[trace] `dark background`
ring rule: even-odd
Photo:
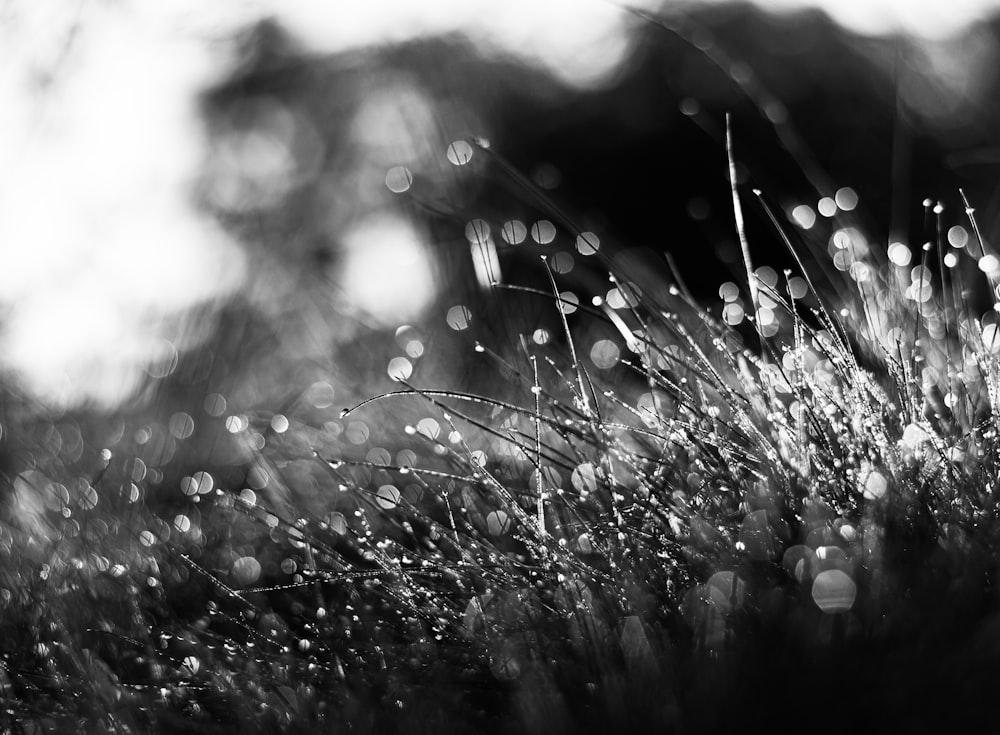
[[[305,112],[327,141],[325,166],[336,167],[355,145],[345,123],[359,102],[398,75],[418,85],[436,101],[443,141],[473,135],[488,137],[493,149],[529,177],[554,166],[559,184],[548,192],[555,202],[614,248],[644,247],[671,252],[694,290],[707,295],[739,265],[726,172],[723,116],[733,115],[736,152],[744,179],[781,211],[833,194],[842,185],[856,189],[861,202],[856,213],[873,243],[899,239],[917,245],[930,238],[921,201],[928,197],[948,206],[947,224],[966,224],[957,191],[962,186],[978,208],[985,236],[992,236],[1000,189],[996,185],[998,99],[995,61],[1000,20],[974,28],[943,51],[953,55],[951,76],[928,73],[935,63],[918,42],[904,38],[864,38],[850,34],[816,10],[774,16],[744,4],[699,9],[663,22],[636,16],[632,52],[615,79],[597,89],[573,89],[539,70],[508,59],[484,58],[461,36],[425,39],[403,45],[327,57],[308,56],[276,24],[266,23],[246,34],[243,65],[229,82],[208,97],[206,109],[210,121],[257,96],[275,97]],[[289,262],[335,263],[338,249],[336,227],[319,211],[328,207],[307,185],[278,212],[231,222],[248,240],[268,248],[284,247]],[[440,240],[461,239],[465,221],[477,216],[497,224],[513,216],[531,222],[532,200],[494,169],[428,196],[422,216],[438,220]],[[746,204],[753,248],[767,263],[777,242],[754,205]],[[987,72],[969,91],[961,89],[977,70],[973,61]],[[970,48],[986,55],[977,61]]]
[[[686,285],[704,305],[718,314],[720,283],[746,281],[734,224],[725,145],[725,115],[731,114],[748,233],[755,266],[795,266],[751,191],[760,189],[827,293],[849,287],[848,280],[817,277],[829,269],[827,243],[834,228],[847,224],[862,229],[879,259],[890,241],[906,241],[915,252],[938,231],[923,202],[944,203],[941,226],[969,225],[957,190],[965,188],[987,241],[994,237],[1000,205],[995,166],[998,158],[1000,19],[972,28],[959,39],[930,46],[906,37],[867,38],[850,34],[818,10],[773,15],[742,3],[688,11],[668,18],[635,16],[631,54],[613,78],[593,87],[573,87],[517,59],[482,53],[468,37],[456,34],[328,56],[307,52],[277,22],[267,21],[245,31],[232,76],[203,97],[204,122],[215,145],[265,123],[262,106],[278,104],[306,124],[320,141],[308,172],[273,206],[219,204],[211,198],[212,163],[207,163],[204,204],[236,235],[249,254],[251,280],[243,296],[224,306],[214,340],[188,361],[214,366],[193,384],[160,387],[161,402],[200,403],[205,394],[218,391],[238,406],[274,411],[319,379],[335,386],[338,405],[346,406],[395,387],[386,374],[387,361],[402,351],[392,335],[400,323],[377,322],[340,299],[345,231],[372,212],[390,211],[420,224],[440,283],[436,300],[416,324],[428,347],[412,379],[420,386],[489,391],[476,340],[507,356],[540,326],[552,332],[557,363],[565,354],[560,320],[551,298],[477,286],[465,225],[477,217],[491,224],[506,283],[550,290],[539,256],[565,250],[576,256],[576,267],[558,283],[586,299],[606,292],[609,262],[659,302],[673,280],[664,256],[669,253]],[[813,206],[848,185],[860,196],[858,208],[805,232],[792,224],[788,213],[798,204]],[[529,225],[542,217],[561,225],[553,244],[505,247],[498,234],[503,222],[514,218]],[[401,136],[372,148],[357,116],[376,99]],[[570,325],[584,355],[598,338],[619,339],[609,324],[577,316]],[[491,153],[478,152],[468,166],[453,167],[444,155],[451,140],[488,138]],[[577,226],[600,234],[602,256],[583,259],[553,206]],[[413,187],[399,196],[387,191],[384,172],[401,163],[413,169]],[[465,303],[474,312],[474,328],[457,334],[446,325],[447,309]],[[422,120],[405,90],[417,90],[428,103],[433,121]]]

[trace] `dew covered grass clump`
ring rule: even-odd
[[[927,207],[939,234],[921,248],[868,240],[849,191],[837,192],[838,216],[818,220],[803,209],[775,213],[763,193],[732,187],[739,234],[745,208],[771,218],[773,242],[794,268],[752,267],[754,243],[743,241],[747,280],[722,282],[717,303],[698,303],[677,273],[655,290],[607,255],[599,233],[585,231],[484,143],[453,142],[446,156],[458,169],[479,158],[514,180],[544,213],[536,222],[475,217],[462,226],[487,300],[511,293],[542,302],[556,326],[507,343],[480,342],[477,308],[458,304],[439,315],[477,361],[478,390],[420,384],[421,340],[404,336],[388,369],[399,388],[344,409],[330,383],[317,375],[281,405],[256,405],[216,393],[115,417],[40,412],[27,397],[8,395],[3,423],[5,503],[0,531],[0,720],[13,731],[172,732],[570,732],[699,732],[752,724],[817,732],[888,725],[920,730],[974,720],[987,712],[1000,651],[996,574],[1000,328],[992,303],[1000,297],[1000,261],[979,235],[972,207]],[[502,284],[497,268],[517,249],[527,250],[536,285]],[[421,172],[393,168],[385,182],[403,198]],[[589,282],[570,273],[575,257],[601,276]],[[178,375],[202,370],[194,357],[181,359]],[[985,294],[986,313],[973,311],[973,293]]]

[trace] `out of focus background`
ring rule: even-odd
[[[634,275],[633,285],[650,293],[673,282],[666,254],[696,298],[718,303],[720,283],[742,280],[726,167],[724,115],[731,113],[741,183],[757,189],[789,229],[806,233],[836,214],[858,217],[872,249],[942,237],[963,245],[972,235],[958,194],[961,187],[976,208],[985,239],[997,236],[1000,150],[1000,4],[992,0],[921,2],[913,0],[623,3],[589,0],[514,2],[435,1],[172,3],[42,2],[9,0],[0,5],[0,357],[5,385],[51,411],[82,407],[112,412],[178,393],[177,400],[278,405],[310,390],[314,405],[343,405],[391,386],[393,377],[459,388],[474,370],[474,343],[558,340],[559,317],[552,300],[508,287],[550,288],[541,254],[571,298],[627,306],[629,295],[606,282],[609,262]],[[758,264],[784,265],[774,232],[758,205],[748,200],[748,228]],[[597,336],[583,346],[595,370],[614,366],[619,345]]]

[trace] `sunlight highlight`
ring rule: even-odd
[[[0,303],[5,313],[0,342],[0,361],[46,402],[62,406],[90,402],[110,408],[135,392],[149,363],[160,358],[165,339],[182,349],[192,337],[177,321],[188,308],[231,292],[243,278],[241,253],[216,224],[193,209],[190,192],[205,150],[194,92],[208,84],[218,65],[207,45],[157,26],[150,14],[132,8],[90,9],[73,34],[74,14],[62,15],[48,4],[14,6],[0,29],[0,167],[5,172],[0,192]]]
[[[987,14],[1000,8],[1000,0],[953,0],[947,3],[928,2],[920,0],[754,0],[756,4],[769,11],[782,12],[791,12],[807,8],[818,8],[829,14],[835,21],[851,31],[866,35],[883,35],[901,32],[929,39],[942,39],[959,33],[971,25],[985,18]],[[688,5],[717,4],[724,0],[696,0]]]
[[[345,303],[384,326],[401,321],[415,319],[430,303],[436,294],[435,275],[425,247],[411,222],[398,216],[386,214],[375,214],[353,226],[344,237],[345,255],[339,278]]]

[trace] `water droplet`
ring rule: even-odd
[[[525,239],[527,235],[527,228],[520,220],[509,220],[503,224],[501,231],[501,236],[504,241],[511,245],[516,245],[522,243]]]
[[[461,331],[468,328],[472,317],[470,310],[465,305],[457,305],[452,307],[448,310],[446,319],[449,327],[456,331]]]
[[[732,326],[738,325],[743,321],[745,314],[744,308],[741,304],[733,302],[735,303],[728,303],[723,309],[723,320],[728,324]]]
[[[564,291],[559,294],[559,298],[558,307],[563,314],[568,315],[572,314],[576,312],[579,304],[579,298],[575,293],[568,291]]]
[[[422,356],[425,348],[423,342],[417,339],[411,339],[405,344],[404,348],[408,356],[415,359]]]
[[[994,353],[1000,351],[1000,325],[994,323],[990,323],[985,326],[982,331],[982,340],[984,348],[989,352]]]
[[[711,576],[704,586],[707,594],[707,601],[721,611],[725,613],[741,606],[745,599],[745,582],[732,571],[720,571]]]
[[[859,200],[857,193],[851,187],[844,187],[837,190],[835,197],[835,202],[840,209],[846,212],[855,209]]]
[[[522,671],[525,654],[516,641],[506,640],[497,644],[497,650],[490,655],[489,664],[491,671],[498,680],[505,681],[511,681],[517,679]]]
[[[543,245],[551,243],[555,239],[556,233],[556,227],[548,220],[543,219],[534,223],[531,228],[531,237],[537,243]]]
[[[181,481],[181,490],[185,495],[206,494],[212,491],[214,484],[214,480],[210,474],[206,472],[196,472],[192,477],[184,477]]]
[[[622,283],[611,289],[605,294],[605,300],[610,307],[614,309],[624,309],[630,307],[635,307],[639,305],[641,293],[635,285]]]
[[[606,370],[615,366],[618,362],[620,358],[620,349],[613,341],[605,339],[596,341],[591,349],[590,354],[591,360],[597,368]]]
[[[194,431],[195,425],[193,418],[187,412],[178,412],[171,416],[168,423],[168,428],[172,436],[180,441],[189,438]]]
[[[576,239],[576,247],[579,253],[584,256],[590,256],[595,254],[600,248],[600,241],[597,235],[592,232],[582,232]]]
[[[887,254],[891,262],[900,267],[905,267],[911,262],[912,254],[910,250],[905,244],[898,242],[894,242],[888,247]]]
[[[570,273],[574,266],[574,259],[569,253],[563,252],[559,252],[554,254],[550,261],[551,266],[554,272],[562,274]]]
[[[203,408],[206,414],[213,417],[219,417],[223,415],[227,408],[227,402],[224,396],[218,393],[211,393],[204,399]]]
[[[420,420],[417,425],[417,431],[424,436],[434,441],[439,435],[441,430],[440,425],[435,419],[428,417]]]
[[[345,436],[350,443],[357,445],[363,444],[369,440],[370,430],[364,421],[356,420],[349,423],[345,431]]]
[[[246,482],[249,487],[257,491],[261,491],[269,485],[271,479],[270,474],[267,469],[258,464],[250,468],[247,474]]]
[[[904,430],[901,440],[901,443],[907,448],[911,450],[915,450],[919,448],[924,444],[931,441],[931,436],[928,431],[918,424],[914,423],[910,423]]]
[[[409,190],[413,181],[413,176],[410,170],[404,166],[397,166],[389,169],[385,178],[385,184],[390,191],[398,194],[403,193]]]
[[[561,174],[555,166],[547,163],[542,163],[534,171],[532,177],[536,184],[541,188],[547,190],[551,190],[557,188],[561,182],[562,178]]]
[[[763,266],[756,269],[754,273],[757,279],[773,289],[777,286],[778,279],[778,275],[774,268],[767,266]]]
[[[307,402],[316,408],[322,409],[327,408],[333,404],[335,393],[333,387],[327,382],[323,381],[319,381],[312,384],[305,392],[304,397]]]
[[[447,160],[454,165],[459,166],[465,165],[471,161],[473,154],[473,149],[469,143],[463,140],[457,140],[448,145],[447,151]]]
[[[324,519],[326,524],[336,533],[340,535],[345,535],[348,530],[346,517],[342,513],[334,511],[327,514]]]
[[[259,579],[261,572],[261,566],[259,561],[255,558],[251,556],[244,556],[239,558],[233,563],[232,570],[233,577],[235,582],[240,585],[247,585],[252,584]]]
[[[829,569],[819,573],[814,579],[811,592],[813,600],[824,613],[830,614],[847,612],[853,605],[856,595],[856,585],[848,574],[839,569]]]
[[[395,381],[407,380],[411,377],[413,370],[413,366],[409,359],[399,356],[391,359],[388,365],[387,374]]]
[[[656,402],[652,394],[648,392],[640,395],[636,403],[636,407],[644,423],[651,428],[656,427],[659,422],[659,419],[656,407]]]
[[[864,495],[867,499],[872,500],[883,497],[888,486],[885,477],[881,472],[871,471],[865,479],[864,488]]]
[[[282,414],[275,414],[272,418],[270,422],[271,429],[278,434],[283,434],[289,429],[290,423],[287,417]]]
[[[736,301],[739,296],[739,288],[734,282],[728,281],[720,285],[718,293],[720,297],[725,303]]]
[[[376,501],[379,506],[384,509],[392,509],[398,506],[400,499],[400,491],[393,485],[388,484],[380,486],[376,493]]]
[[[948,242],[951,247],[959,249],[964,248],[968,244],[969,236],[968,232],[962,225],[956,225],[949,228],[947,235]]]
[[[597,475],[593,464],[589,463],[583,463],[574,469],[571,476],[571,483],[574,489],[581,493],[591,493],[596,491],[597,487]]]
[[[494,536],[499,536],[505,534],[510,528],[511,524],[511,520],[508,514],[502,510],[493,510],[487,516],[487,526],[490,534]]]
[[[761,307],[757,313],[757,322],[760,327],[767,327],[776,324],[776,315],[773,309],[765,307]]]
[[[98,493],[94,487],[87,483],[80,487],[78,501],[81,508],[88,510],[92,509],[97,506],[99,499]]]
[[[156,347],[154,351],[159,357],[147,367],[147,373],[152,377],[156,379],[162,379],[168,377],[177,367],[179,360],[179,356],[177,348],[168,340],[159,338],[156,342]]]
[[[465,236],[468,241],[473,244],[484,244],[489,241],[491,234],[491,229],[488,223],[482,219],[474,219],[467,224],[465,230]]]
[[[808,291],[808,284],[803,278],[796,276],[788,279],[788,287],[789,295],[794,299],[801,299],[805,297]]]

